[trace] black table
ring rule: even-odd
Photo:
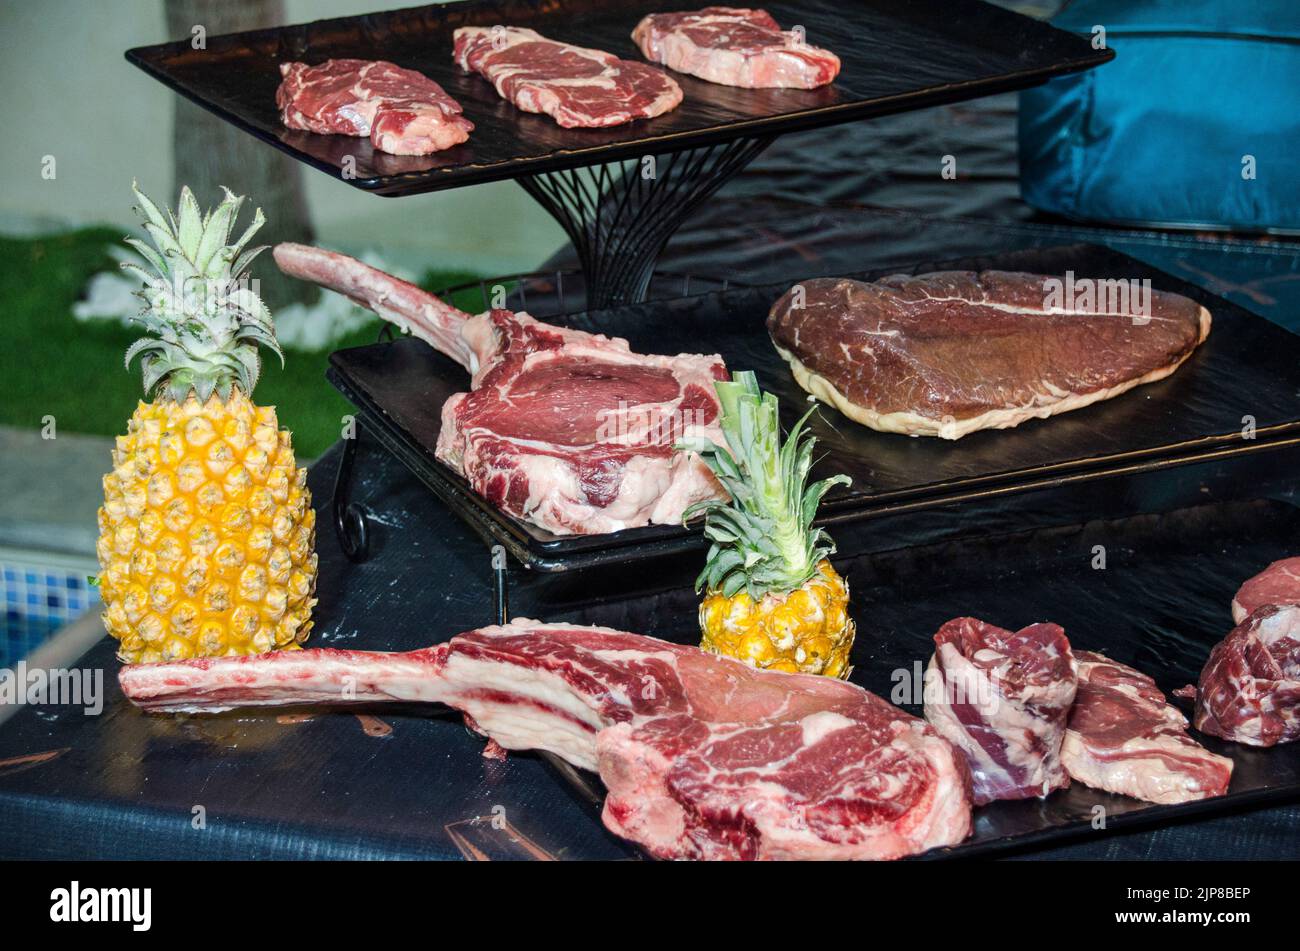
[[[187,718],[145,715],[124,700],[115,682],[114,642],[102,641],[82,660],[83,667],[104,672],[106,700],[102,715],[93,718],[69,707],[25,709],[0,729],[0,858],[552,858],[611,859],[640,857],[635,850],[603,830],[595,803],[536,754],[512,754],[504,763],[482,757],[483,743],[450,714],[426,709],[376,709],[372,715],[291,711]],[[396,462],[372,444],[362,444],[358,460],[358,497],[372,511],[372,558],[360,566],[347,561],[329,530],[319,533],[321,599],[311,644],[384,649],[413,649],[492,621],[492,573],[484,546]],[[1300,856],[1300,807],[1284,806],[1143,832],[1089,838],[1026,857],[1077,858],[1279,858]],[[1167,507],[1195,500],[1203,486],[1234,482],[1185,469],[1120,493],[1113,488],[1071,501],[1037,494],[977,514],[989,531],[1106,510],[1120,498]],[[559,620],[608,621],[589,575],[518,577],[512,591],[514,614]],[[964,510],[898,524],[886,534],[893,544],[905,532],[922,542],[970,524],[973,513]],[[1291,497],[1296,453],[1255,474],[1257,490]],[[642,588],[681,585],[696,566],[669,563],[637,574]],[[313,466],[309,482],[318,508],[327,503],[338,447]],[[639,628],[653,633],[661,628],[653,596],[640,600]],[[192,827],[200,813],[206,828]]]

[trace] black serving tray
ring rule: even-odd
[[[1096,650],[1152,676],[1165,693],[1196,681],[1210,650],[1233,627],[1229,605],[1238,585],[1272,561],[1300,552],[1300,509],[1282,500],[1250,500],[1209,504],[1163,513],[959,540],[868,555],[836,563],[852,589],[851,613],[858,626],[851,680],[920,717],[921,706],[893,693],[900,678],[929,663],[935,630],[950,618],[970,614],[1011,629],[1044,619],[1062,624],[1075,650]],[[1235,762],[1227,796],[1177,805],[1158,805],[1099,792],[1077,783],[1042,800],[994,803],[976,810],[973,834],[960,845],[927,853],[929,858],[964,857],[1055,845],[1064,841],[1149,824],[1167,824],[1195,815],[1238,812],[1265,803],[1300,800],[1300,742],[1261,750],[1193,733],[1198,742]],[[681,643],[697,642],[696,594],[685,588],[634,599],[612,599],[554,619],[636,630]],[[595,775],[560,765],[558,772],[592,803],[603,800],[603,787]],[[1097,806],[1104,808],[1105,829],[1094,829]],[[1178,699],[1173,702],[1190,718],[1192,702]],[[1105,569],[1093,568],[1099,550],[1105,550]]]
[[[1214,322],[1209,338],[1172,377],[1083,409],[1006,430],[976,432],[956,442],[876,433],[823,406],[812,422],[821,456],[816,474],[849,473],[854,484],[827,495],[819,521],[828,525],[848,524],[877,516],[1253,452],[1300,439],[1300,337],[1201,289],[1116,252],[1092,245],[1075,245],[916,266],[915,272],[949,268],[995,268],[1102,278],[1151,279],[1154,289],[1183,293],[1210,308]],[[529,568],[556,571],[662,556],[700,545],[699,533],[680,526],[650,526],[606,535],[557,536],[504,514],[472,491],[463,478],[434,459],[442,403],[469,385],[464,369],[418,340],[402,340],[334,352],[327,376],[361,411],[365,427],[486,539],[502,544]],[[557,323],[628,338],[635,350],[648,353],[719,352],[731,369],[754,369],[763,387],[779,395],[786,427],[803,411],[807,398],[773,348],[763,324],[770,305],[789,285],[780,284],[553,318]],[[1246,417],[1254,419],[1254,438],[1242,438]],[[868,280],[899,269],[858,275]]]
[[[534,28],[550,38],[600,48],[630,59],[642,59],[629,34],[645,13],[683,8],[680,0],[484,0],[415,8],[209,38],[201,51],[187,40],[128,50],[127,59],[181,94],[294,157],[360,188],[386,195],[403,195],[723,142],[743,136],[764,136],[962,100],[1038,84],[1053,76],[1086,69],[1112,59],[1113,51],[1093,49],[1085,39],[975,0],[796,0],[764,4],[784,26],[802,25],[810,42],[834,50],[842,59],[842,72],[835,83],[818,90],[740,90],[673,73],[686,95],[683,104],[665,116],[608,130],[563,130],[548,117],[523,113],[499,98],[487,80],[462,72],[452,59],[452,34],[459,26],[503,24]],[[427,74],[459,101],[477,127],[468,143],[433,156],[405,157],[374,151],[367,139],[296,132],[282,127],[274,101],[281,61],[302,60],[312,63],[339,57],[386,59]],[[342,175],[348,156],[356,166]]]

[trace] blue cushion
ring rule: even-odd
[[[1122,223],[1260,230],[1300,230],[1300,0],[1075,0],[1052,22],[1061,28],[1087,35],[1104,26],[1106,45],[1117,53],[1113,61],[1086,73],[1061,78],[1021,94],[1020,121],[1021,188],[1024,199],[1037,208],[1075,218]]]

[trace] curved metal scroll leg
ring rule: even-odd
[[[345,439],[342,454],[336,474],[332,503],[335,532],[343,552],[350,561],[357,563],[365,561],[369,555],[368,511],[361,504],[349,501],[359,433],[354,433],[351,437]]]

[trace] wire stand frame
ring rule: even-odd
[[[577,251],[586,282],[587,310],[644,301],[656,261],[670,238],[694,209],[760,154],[774,139],[770,136],[737,139],[694,149],[520,177],[517,182],[561,224]]]

